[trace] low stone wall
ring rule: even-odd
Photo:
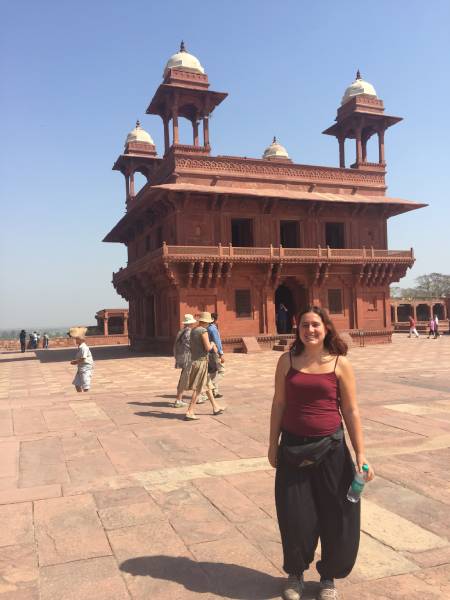
[[[393,324],[395,333],[409,333],[409,322],[397,322]],[[429,326],[429,321],[420,321],[416,323],[416,327],[419,333],[424,333],[428,334]],[[439,330],[440,334],[450,332],[450,320],[441,320],[439,324]]]
[[[119,334],[120,335],[98,336],[87,336],[86,341],[88,346],[111,345],[129,345],[129,339],[127,335]],[[50,338],[49,343],[49,348],[75,347],[75,343],[74,340],[68,337],[56,337],[54,338]],[[0,340],[0,351],[20,351],[20,344],[19,340]],[[42,349],[42,338],[40,342],[38,349]],[[27,350],[33,351],[32,350],[27,347]]]

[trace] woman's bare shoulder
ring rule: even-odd
[[[280,357],[277,364],[277,369],[281,369],[285,371],[289,369],[291,362],[290,356],[290,352],[288,351],[289,352],[284,352]]]
[[[352,373],[353,372],[353,368],[351,363],[347,356],[341,355],[340,355],[337,362],[336,371],[339,374],[337,375],[342,374],[344,375],[348,373]]]

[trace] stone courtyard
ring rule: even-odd
[[[178,375],[170,358],[133,355],[124,347],[99,347],[92,349],[96,361],[92,392],[78,395],[71,384],[75,368],[68,363],[76,349],[0,354],[0,600],[168,600],[202,599],[267,600],[279,597],[282,582],[281,551],[273,500],[273,472],[266,460],[269,417],[277,352],[228,355],[221,389],[228,408],[223,415],[213,417],[208,403],[198,407],[199,422],[184,422],[182,409],[171,408]],[[361,547],[357,564],[349,579],[337,583],[343,600],[428,600],[450,598],[450,335],[437,340],[411,339],[398,334],[391,345],[351,349],[350,355],[356,371],[368,455],[378,476],[364,492]],[[312,567],[306,574],[308,599],[316,597],[318,576]]]

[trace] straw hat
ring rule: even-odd
[[[182,323],[184,325],[192,324],[196,323],[196,319],[192,316],[194,315],[188,313],[184,315],[184,319]]]
[[[212,323],[213,321],[212,317],[210,312],[200,312],[198,316],[198,320],[199,322]]]
[[[68,333],[69,337],[74,338],[84,338],[86,334],[87,330],[87,327],[79,326],[75,327],[70,328]]]

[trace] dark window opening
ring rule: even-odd
[[[328,307],[330,314],[339,314],[343,313],[343,308],[342,289],[328,289]]]
[[[239,318],[247,318],[252,316],[251,305],[251,295],[250,290],[236,290],[235,293],[236,315]]]
[[[280,221],[280,242],[283,247],[288,248],[300,248],[299,223],[296,221]]]
[[[163,231],[162,227],[158,227],[157,230],[157,248],[158,248],[162,247],[163,243]]]
[[[232,219],[231,223],[232,237],[232,245],[238,247],[248,247],[253,246],[253,226],[252,219]]]
[[[345,248],[345,240],[344,223],[325,223],[325,229],[326,245],[331,248],[335,248],[337,249],[341,248]]]

